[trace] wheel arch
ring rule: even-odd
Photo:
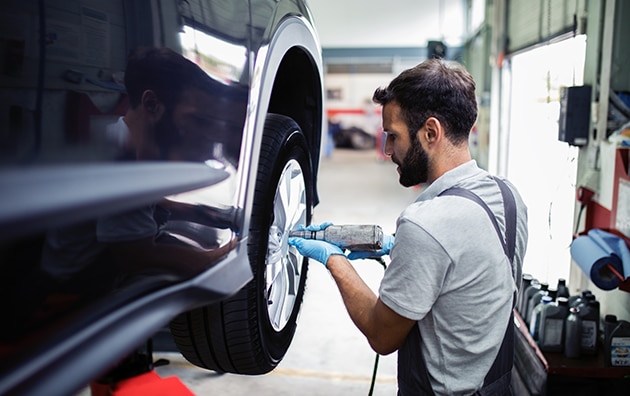
[[[306,51],[299,47],[292,47],[285,55],[278,69],[274,82],[269,104],[268,112],[287,116],[293,119],[300,127],[308,144],[313,167],[314,205],[319,202],[316,188],[317,172],[321,146],[321,133],[323,125],[323,102],[322,83],[318,67]]]
[[[240,156],[247,161],[243,168],[243,177],[257,174],[262,136],[267,114],[272,112],[290,117],[298,123],[307,141],[313,167],[313,204],[317,205],[319,201],[317,190],[317,172],[320,155],[324,112],[323,105],[323,64],[321,56],[321,49],[317,35],[309,20],[300,15],[290,15],[281,20],[268,43],[261,46],[254,55],[249,107],[250,111],[246,123],[243,149],[247,154]],[[239,205],[244,208],[242,231],[248,230],[254,191],[254,179],[249,177],[239,195]]]

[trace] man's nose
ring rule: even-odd
[[[387,134],[385,134],[385,143],[383,146],[383,154],[388,157],[392,155],[393,152],[392,147],[393,145],[389,135]]]

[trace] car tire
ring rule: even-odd
[[[220,372],[255,375],[267,373],[275,368],[284,356],[293,338],[297,324],[297,318],[303,297],[307,272],[307,259],[287,244],[288,232],[301,224],[310,223],[313,198],[312,163],[304,135],[296,122],[285,116],[270,114],[266,120],[259,161],[254,199],[249,230],[248,252],[254,278],[233,297],[218,303],[192,310],[175,318],[170,325],[172,335],[182,355],[192,363],[200,367]]]

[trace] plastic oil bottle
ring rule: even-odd
[[[542,311],[545,305],[553,302],[553,298],[550,296],[543,296],[541,301],[534,309],[530,318],[529,330],[530,334],[535,341],[539,341],[540,328]]]
[[[520,303],[520,307],[518,311],[522,318],[527,322],[529,319],[526,317],[528,304],[530,299],[532,295],[540,289],[540,282],[536,279],[531,279],[529,286],[525,288]]]
[[[540,349],[546,352],[560,352],[563,350],[564,338],[564,324],[569,312],[568,309],[568,299],[564,297],[559,297],[555,302],[547,304],[543,307],[540,320],[541,320],[539,332],[539,342],[538,342]]]
[[[519,287],[519,292],[516,307],[517,310],[522,316],[523,312],[522,305],[523,307],[523,300],[525,292],[527,289],[535,279],[532,275],[527,273],[523,273],[521,278],[521,283]]]
[[[547,291],[547,296],[551,297],[553,301],[555,301],[558,295],[558,293],[557,295],[558,290],[555,286],[549,285]]]
[[[566,357],[571,358],[579,358],[581,352],[580,348],[581,342],[581,336],[580,332],[581,328],[581,321],[579,315],[579,307],[571,307],[569,310],[569,314],[566,319],[564,333],[565,335],[563,352]]]
[[[597,352],[598,328],[600,313],[600,306],[594,295],[586,295],[585,300],[579,304],[581,324],[581,353],[584,355],[595,355]]]
[[[610,336],[610,345],[606,347],[610,352],[610,365],[616,367],[621,366],[630,367],[630,322],[624,320],[620,320]]]
[[[545,282],[540,282],[540,289],[538,290],[530,297],[526,314],[526,323],[529,325],[531,321],[531,316],[534,309],[536,305],[538,305],[544,296],[548,295],[548,289],[549,285]]]
[[[558,278],[557,288],[556,286],[557,292],[556,297],[564,297],[569,298],[570,296],[569,290],[566,284],[566,280],[562,278],[560,278],[559,280]]]
[[[607,314],[604,318],[603,328],[604,330],[604,340],[603,340],[605,359],[605,363],[607,366],[611,366],[611,343],[610,341],[612,333],[619,323],[616,315],[611,314]]]
[[[589,290],[584,290],[579,294],[575,295],[571,295],[569,298],[569,307],[575,307],[579,305],[585,299],[587,295],[591,295],[593,293]]]

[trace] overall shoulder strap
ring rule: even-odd
[[[516,222],[517,217],[515,197],[510,189],[505,182],[497,177],[492,177],[499,186],[503,198],[506,227],[506,239],[509,259],[513,263],[515,254],[516,234]]]
[[[501,179],[494,177],[493,178],[500,188],[503,200],[506,225],[506,236],[504,240],[497,220],[495,215],[488,206],[478,195],[471,191],[460,187],[451,187],[438,195],[443,196],[449,195],[467,198],[479,204],[487,213],[496,231],[505,253],[513,265],[515,253],[516,227],[516,208],[515,199],[510,189]]]
[[[500,188],[503,200],[505,220],[506,224],[506,237],[504,242],[496,217],[483,200],[471,191],[458,187],[454,187],[446,190],[438,195],[452,195],[464,197],[473,200],[483,207],[488,214],[496,230],[503,247],[506,255],[509,259],[513,268],[514,262],[516,238],[516,204],[514,196],[512,192],[505,182],[495,176],[493,178]],[[511,315],[497,356],[484,380],[483,386],[475,395],[485,396],[510,394],[511,370],[513,364],[514,344],[514,335],[513,316]]]

